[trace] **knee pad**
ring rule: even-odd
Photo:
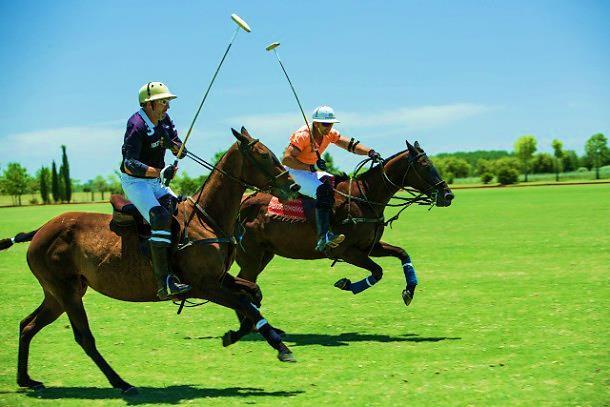
[[[155,206],[149,211],[151,230],[169,230],[171,225],[171,217],[169,213],[166,209],[161,206]]]
[[[161,206],[167,210],[170,215],[175,215],[176,211],[178,200],[177,198],[170,194],[167,194],[158,199],[158,200]]]
[[[316,194],[316,207],[319,208],[332,209],[334,202],[334,192],[332,186],[326,182],[317,187]]]

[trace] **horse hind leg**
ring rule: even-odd
[[[94,338],[89,326],[88,320],[80,294],[74,294],[63,298],[63,304],[71,324],[76,342],[82,347],[85,352],[96,364],[104,374],[113,387],[119,389],[124,393],[133,393],[137,392],[136,388],[123,380],[107,362],[99,352],[96,346]]]
[[[43,383],[30,378],[28,371],[29,348],[31,341],[36,334],[46,326],[55,321],[64,311],[61,305],[55,299],[52,295],[45,291],[45,298],[39,307],[27,317],[22,320],[20,324],[19,345],[18,357],[17,382],[20,387],[26,387],[34,389],[44,388]]]

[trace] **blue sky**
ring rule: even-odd
[[[0,3],[0,87],[5,95],[0,113],[0,167],[13,160],[23,163],[31,172],[60,158],[60,144],[67,144],[73,178],[86,180],[98,174],[109,174],[118,167],[125,122],[137,108],[137,91],[142,84],[156,80],[166,82],[178,97],[169,111],[179,130],[185,132],[235,28],[229,16],[236,12],[251,25],[253,32],[239,34],[219,74],[189,142],[189,149],[207,158],[234,142],[228,128],[243,125],[280,155],[291,132],[302,124],[301,115],[276,59],[263,48],[272,41],[282,42],[279,52],[308,115],[319,104],[333,105],[341,122],[337,127],[345,136],[358,138],[387,156],[404,148],[404,139],[418,140],[429,153],[482,149],[511,149],[516,138],[526,133],[537,136],[540,151],[550,151],[550,141],[557,137],[569,148],[582,153],[585,140],[596,132],[610,133],[610,2],[601,1],[396,1],[372,2],[312,1],[304,2],[274,1],[169,1],[25,1]],[[342,168],[349,169],[358,159],[332,146],[328,149]],[[182,166],[191,176],[202,171],[184,160]]]

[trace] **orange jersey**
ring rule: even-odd
[[[300,154],[296,158],[301,162],[307,164],[316,164],[317,156],[311,145],[311,140],[310,133],[307,126],[303,126],[291,135],[290,140],[290,144],[300,150]],[[340,137],[340,133],[333,128],[327,135],[323,137],[321,143],[317,145],[318,152],[321,156],[330,143],[336,143]]]

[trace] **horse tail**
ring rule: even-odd
[[[5,250],[11,247],[15,243],[19,243],[28,242],[32,240],[34,236],[38,231],[40,229],[36,229],[36,230],[26,233],[21,232],[16,235],[12,238],[6,238],[0,240],[0,251]]]

